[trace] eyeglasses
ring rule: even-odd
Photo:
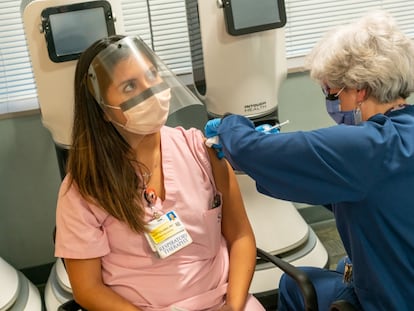
[[[323,86],[322,88],[322,92],[323,92],[326,98],[326,99],[331,100],[336,100],[340,94],[345,88],[345,86],[340,89],[337,93],[331,94],[330,93],[331,88],[327,86]]]

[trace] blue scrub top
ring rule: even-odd
[[[255,131],[253,123],[245,117],[234,115],[223,118],[218,132],[226,157],[235,168],[243,171],[255,180],[259,192],[281,199],[312,204],[330,205],[335,216],[338,230],[346,250],[353,263],[355,290],[365,311],[390,310],[413,310],[408,301],[414,294],[414,106],[406,106],[404,109],[393,111],[386,115],[378,114],[357,126],[339,125],[312,131],[272,134],[270,135]]]

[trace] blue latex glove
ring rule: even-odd
[[[218,159],[222,159],[224,157],[224,153],[222,149],[222,145],[220,144],[218,134],[217,132],[221,122],[221,118],[214,118],[216,119],[209,120],[206,124],[204,128],[205,135],[207,139],[205,143],[207,146],[216,150]]]
[[[256,131],[265,133],[266,134],[276,134],[280,132],[279,128],[272,128],[272,125],[268,124],[263,124],[261,125],[260,125],[255,128],[256,130]]]
[[[208,138],[210,138],[218,135],[217,132],[221,122],[221,118],[214,118],[216,119],[212,119],[207,122],[204,128],[205,136]]]

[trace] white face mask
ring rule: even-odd
[[[123,112],[127,120],[128,121],[124,125],[112,120],[112,122],[120,126],[129,132],[141,135],[148,135],[157,132],[166,122],[168,118],[171,94],[169,88],[163,91],[153,95],[140,103]],[[108,107],[116,108],[112,106],[104,105]]]

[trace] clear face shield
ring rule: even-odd
[[[134,127],[141,128],[131,131],[139,134],[148,134],[157,130],[163,125],[169,115],[185,107],[202,104],[194,94],[178,80],[175,74],[171,72],[158,56],[138,37],[125,37],[102,50],[93,60],[88,70],[88,86],[96,101],[103,107],[122,111],[127,121],[125,125],[119,124],[129,130]]]

